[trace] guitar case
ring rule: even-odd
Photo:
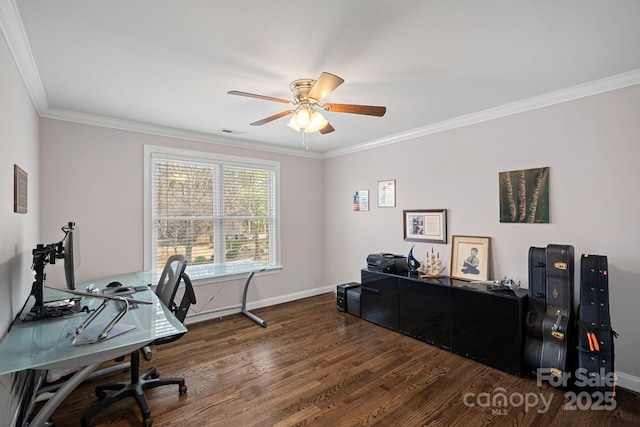
[[[574,269],[574,250],[571,245],[550,245],[545,248],[531,247],[529,251],[529,307],[526,318],[525,327],[526,334],[525,343],[525,363],[528,369],[534,374],[538,368],[548,368],[552,374],[559,376],[571,369],[570,363],[573,359],[572,350],[576,344],[572,344],[573,336],[573,291]]]
[[[542,337],[542,321],[545,315],[546,309],[546,248],[530,247],[528,257],[528,272],[529,278],[528,299],[529,305],[525,320],[525,365],[533,374],[540,365],[541,361]]]
[[[567,245],[557,245],[549,244],[546,249],[546,260],[545,265],[547,285],[545,315],[542,322],[542,332],[541,367],[550,369],[551,373],[559,376],[568,371],[572,371],[571,363],[574,359],[572,350],[575,348],[573,332],[574,327],[573,302],[574,266],[574,247]]]
[[[608,262],[606,256],[596,255],[582,255],[581,260],[580,300],[578,311],[578,365],[580,377],[577,381],[584,390],[591,392],[597,391],[615,393],[614,373],[614,338],[618,335],[611,329],[609,302],[608,279]]]

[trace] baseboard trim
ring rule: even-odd
[[[621,372],[616,372],[616,386],[622,388],[638,393],[640,393],[640,377],[635,376],[631,375]]]
[[[293,301],[326,293],[336,291],[336,285],[331,285],[297,292],[247,303],[247,309],[251,310]],[[239,303],[238,305],[223,307],[204,312],[189,314],[185,320],[186,325],[218,318],[241,312],[242,307]]]

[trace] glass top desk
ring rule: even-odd
[[[26,322],[21,320],[30,309],[34,301],[31,297],[12,325],[8,333],[0,343],[0,375],[31,369],[45,370],[54,369],[82,368],[64,384],[39,412],[29,425],[42,426],[65,397],[103,362],[129,353],[150,343],[156,339],[170,336],[186,332],[186,328],[158,299],[152,290],[135,292],[132,297],[139,300],[152,302],[149,304],[140,304],[129,310],[119,323],[134,326],[131,330],[99,342],[88,344],[74,344],[72,340],[76,329],[90,314],[82,312],[71,315]],[[147,284],[145,274],[129,274],[94,280],[78,285],[77,290],[84,290],[90,283],[103,290],[110,281],[118,281],[127,286],[137,286]],[[92,324],[108,322],[117,311],[116,304],[110,303]],[[45,288],[45,302],[63,298],[71,298],[70,294]],[[95,298],[83,297],[82,304],[96,309],[102,301]]]

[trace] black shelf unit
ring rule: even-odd
[[[524,321],[528,301],[527,290],[490,292],[486,290],[486,286],[446,277],[437,279],[421,279],[408,273],[397,274],[383,273],[363,268],[361,272],[361,318],[376,324],[515,375],[523,375]]]

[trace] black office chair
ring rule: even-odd
[[[187,390],[184,378],[160,378],[155,368],[149,368],[143,374],[139,376],[140,358],[141,351],[147,361],[151,359],[151,352],[147,346],[131,353],[130,382],[119,382],[100,385],[96,387],[95,392],[97,397],[104,400],[85,413],[81,420],[81,426],[86,427],[95,426],[92,417],[114,403],[129,397],[134,397],[140,409],[143,419],[143,426],[148,427],[152,425],[153,421],[144,391],[150,388],[166,385],[175,384],[179,385],[179,395],[185,394]],[[158,297],[174,314],[180,321],[184,322],[189,306],[196,302],[195,296],[191,282],[185,271],[187,261],[185,255],[175,255],[168,258],[155,291]],[[168,343],[179,339],[183,334],[172,336],[155,340],[149,345],[159,345]],[[182,280],[185,285],[184,293],[178,306],[175,302],[177,291]],[[116,393],[107,398],[106,390],[116,390]]]

